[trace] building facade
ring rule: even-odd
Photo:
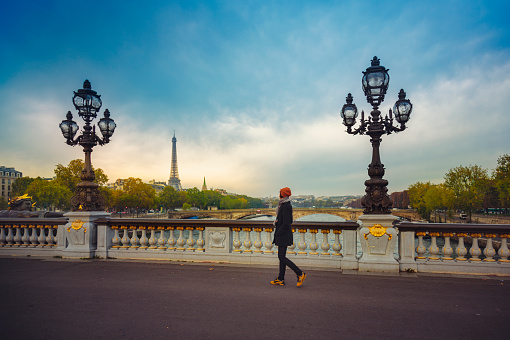
[[[164,182],[159,182],[153,179],[149,181],[149,185],[156,190],[156,193],[160,193],[166,187],[166,183]]]
[[[0,166],[0,171],[1,191],[1,195],[4,199],[8,201],[11,197],[12,185],[17,178],[21,178],[22,177],[22,173],[18,171],[13,168],[6,167],[4,166]]]
[[[109,189],[116,190],[122,190],[124,189],[124,185],[125,179],[118,179],[113,183],[106,184]]]

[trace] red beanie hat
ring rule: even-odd
[[[285,187],[280,190],[280,195],[283,197],[291,196],[291,189],[287,187]]]

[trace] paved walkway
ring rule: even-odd
[[[287,286],[271,286],[268,282],[276,276],[276,268],[241,267],[207,264],[186,264],[159,262],[102,261],[16,258],[0,258],[0,333],[2,339],[388,339],[484,339],[510,336],[510,278],[488,278],[411,275],[388,276],[351,274],[329,271],[307,271],[308,277],[302,287],[296,287],[294,274],[288,271]]]

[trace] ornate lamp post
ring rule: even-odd
[[[85,211],[100,211],[104,210],[104,199],[98,189],[98,184],[94,182],[95,176],[91,163],[91,153],[94,146],[107,144],[114,132],[116,125],[114,121],[110,118],[110,113],[108,109],[104,110],[104,118],[101,118],[98,124],[102,138],[97,135],[95,131],[95,126],[91,125],[92,120],[96,117],[102,105],[100,97],[96,91],[91,90],[91,85],[89,81],[85,80],[83,88],[74,93],[73,104],[78,111],[78,115],[83,118],[85,122],[82,133],[76,139],[74,138],[78,130],[78,125],[72,120],[73,116],[69,110],[65,119],[60,124],[60,128],[67,144],[74,146],[78,144],[82,146],[85,154],[85,165],[80,177],[82,182],[78,184],[77,192],[71,199],[71,207],[72,211],[82,210]]]
[[[372,105],[372,110],[367,120],[362,110],[360,126],[353,130],[358,114],[357,108],[353,101],[353,96],[349,93],[343,106],[341,112],[341,116],[349,134],[366,134],[370,136],[370,140],[373,148],[372,157],[372,161],[368,168],[368,172],[370,179],[365,181],[366,189],[366,193],[361,202],[364,208],[364,213],[369,214],[390,214],[392,203],[387,193],[387,187],[388,181],[383,178],[385,171],[380,159],[379,147],[381,142],[381,136],[384,134],[389,134],[402,131],[406,129],[405,125],[409,119],[412,109],[412,103],[406,98],[406,94],[402,88],[398,95],[399,98],[393,108],[393,112],[390,108],[389,115],[382,118],[379,109],[379,105],[383,102],[389,83],[389,78],[388,69],[380,65],[379,59],[374,57],[370,66],[363,72],[362,85],[368,103]],[[394,126],[393,123],[394,118],[401,126]]]

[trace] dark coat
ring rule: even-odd
[[[292,206],[290,202],[287,202],[282,204],[279,208],[275,226],[276,228],[273,243],[279,246],[291,246],[293,243],[293,236],[292,229],[291,225],[293,221]]]

